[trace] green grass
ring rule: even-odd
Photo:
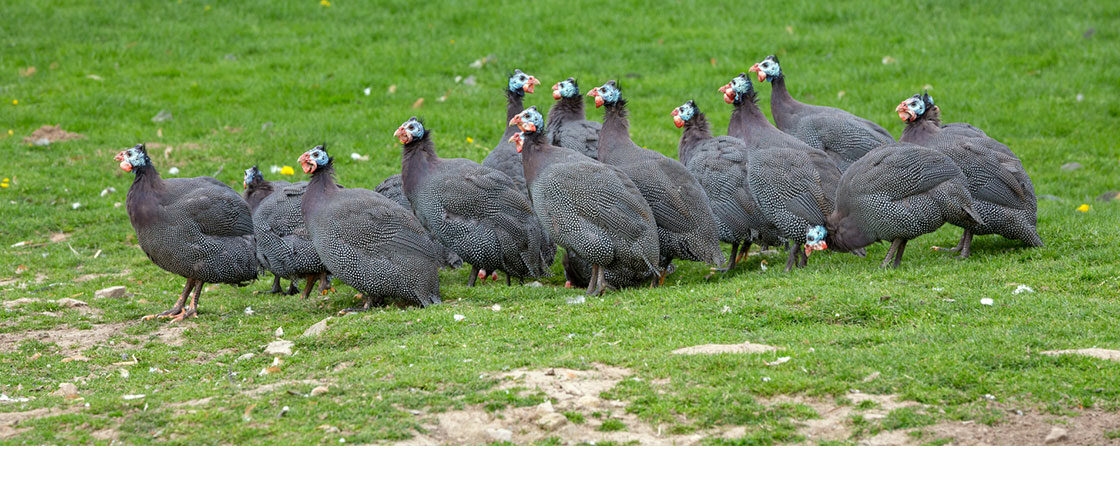
[[[1093,200],[1117,185],[1120,69],[1120,3],[1100,1],[1075,3],[873,2],[858,5],[805,2],[779,8],[770,3],[612,5],[595,2],[503,4],[384,2],[219,2],[186,1],[130,3],[18,1],[6,6],[0,22],[0,146],[4,228],[0,229],[0,280],[16,280],[0,291],[0,300],[78,298],[105,312],[99,319],[47,303],[0,311],[0,335],[61,328],[125,327],[83,353],[90,361],[66,362],[57,345],[33,338],[0,353],[0,392],[30,402],[0,405],[0,413],[45,407],[75,408],[62,415],[25,421],[2,444],[109,444],[94,432],[109,429],[126,444],[333,444],[392,443],[425,431],[423,415],[478,405],[497,415],[547,399],[494,389],[498,372],[519,368],[591,368],[592,362],[625,367],[642,379],[672,378],[666,385],[624,380],[602,397],[623,402],[640,419],[678,433],[745,425],[743,439],[706,438],[706,444],[779,444],[805,441],[794,425],[816,414],[799,403],[770,406],[758,400],[780,394],[838,398],[852,388],[919,402],[926,408],[889,417],[883,427],[909,428],[947,419],[999,420],[984,394],[1024,409],[1071,414],[1082,408],[1120,409],[1120,364],[1090,358],[1040,356],[1045,349],[1118,348],[1120,203]],[[580,78],[584,90],[618,77],[630,102],[635,142],[674,156],[679,135],[667,112],[692,97],[722,133],[730,111],[715,89],[771,52],[779,55],[796,99],[840,107],[901,133],[894,105],[929,84],[946,120],[971,122],[1014,149],[1033,178],[1039,199],[1039,231],[1048,246],[1033,250],[991,235],[975,240],[972,258],[959,262],[928,248],[956,243],[961,230],[950,226],[911,242],[900,270],[877,269],[886,245],[869,246],[869,259],[840,254],[814,255],[805,270],[783,275],[781,257],[752,258],[730,275],[704,280],[708,267],[682,261],[664,288],[628,290],[569,305],[558,261],[542,289],[492,284],[466,289],[464,270],[441,273],[443,305],[426,309],[392,307],[334,320],[319,339],[298,338],[304,328],[355,303],[350,287],[313,301],[257,295],[272,276],[247,287],[220,286],[202,296],[201,314],[175,346],[160,339],[166,322],[133,320],[168,307],[183,281],[153,265],[139,249],[122,204],[131,179],[111,160],[116,152],[141,141],[173,147],[169,158],[151,148],[158,169],[178,168],[181,176],[213,175],[234,187],[249,165],[290,165],[311,145],[328,140],[343,185],[371,188],[401,165],[393,130],[412,115],[424,115],[441,156],[482,159],[502,135],[505,73],[519,67],[545,83],[526,103],[551,106],[548,85],[568,76]],[[675,356],[670,351],[689,345],[746,341],[780,346],[792,361],[769,367],[765,355]],[[280,325],[297,352],[268,376],[257,375],[273,361],[260,353]],[[43,148],[26,145],[21,139],[45,123],[88,137]],[[307,396],[313,385],[293,384],[254,396],[243,392],[277,381],[329,382],[327,395]],[[77,383],[84,400],[75,402],[47,395],[61,382]],[[134,296],[121,300],[92,298],[93,290],[124,284]],[[75,283],[80,275],[123,271],[130,273]],[[475,70],[468,64],[491,53],[498,61]],[[152,123],[159,110],[170,110],[173,120]],[[1033,287],[1036,293],[1012,295],[1018,283]],[[1084,166],[1068,173],[1058,167],[1070,161]],[[454,81],[474,74],[477,87]],[[175,404],[210,397],[204,406]],[[145,394],[141,400],[121,400],[124,393]],[[71,236],[51,244],[52,231]],[[760,86],[764,111],[770,87]],[[113,365],[136,356],[137,365]]]

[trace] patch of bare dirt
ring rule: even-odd
[[[575,370],[560,368],[537,370],[520,369],[500,374],[503,381],[496,389],[501,390],[523,388],[522,396],[540,392],[552,400],[536,406],[508,408],[491,414],[479,406],[470,406],[465,409],[420,416],[426,431],[400,444],[407,445],[476,445],[504,441],[520,444],[528,444],[551,437],[557,437],[567,444],[615,442],[648,445],[692,445],[704,438],[704,434],[672,435],[658,426],[652,426],[626,411],[627,402],[603,399],[599,396],[633,374],[628,369],[593,363],[594,370]],[[623,431],[602,432],[597,429],[608,419],[620,421],[627,428]],[[574,423],[563,413],[568,413],[574,419],[578,413],[584,419],[583,423]]]
[[[1023,415],[1008,415],[998,424],[991,426],[973,422],[954,422],[938,424],[922,428],[924,432],[921,442],[909,437],[910,443],[922,443],[942,438],[949,438],[954,445],[1044,445],[1048,435],[1055,426],[1065,429],[1067,433],[1066,437],[1049,443],[1055,445],[1105,445],[1120,446],[1120,438],[1107,438],[1104,433],[1120,431],[1120,412],[1107,412],[1092,410],[1081,412],[1078,416],[1070,417],[1028,412]]]
[[[33,143],[38,140],[45,139],[52,143],[83,139],[86,138],[84,135],[75,133],[67,132],[60,128],[60,125],[43,125],[29,136],[23,138],[26,143]]]
[[[125,276],[130,273],[130,269],[125,269],[121,271],[116,273],[96,273],[84,274],[74,278],[71,282],[78,283],[83,283],[92,280],[104,277],[111,276]]]
[[[43,343],[55,343],[63,355],[72,356],[122,333],[125,328],[131,326],[133,322],[118,323],[98,324],[89,329],[80,329],[69,327],[61,327],[48,330],[40,330],[5,333],[0,333],[0,352],[11,352],[17,350],[20,343],[27,340],[36,340]]]
[[[791,396],[782,395],[758,399],[759,403],[766,406],[775,406],[783,404],[800,404],[808,406],[817,412],[818,418],[801,421],[798,433],[805,437],[807,443],[814,444],[827,441],[841,441],[849,439],[853,434],[850,417],[857,414],[869,421],[878,421],[886,417],[891,411],[899,408],[921,406],[915,402],[899,400],[896,395],[879,395],[863,393],[850,393],[845,396],[848,401],[845,405],[840,405],[830,398]],[[737,427],[722,433],[723,438],[738,438],[745,434],[744,427]],[[857,410],[856,406],[867,401],[875,402],[875,407]]]
[[[737,354],[742,353],[761,353],[777,351],[779,347],[761,344],[754,344],[750,342],[745,342],[741,344],[710,344],[700,345],[682,348],[675,350],[671,353],[687,355],[704,354],[708,355],[712,354],[731,353]]]
[[[5,439],[13,437],[31,429],[30,427],[22,428],[18,427],[20,423],[29,420],[54,416],[70,413],[75,409],[40,408],[26,411],[0,413],[0,439]]]
[[[1071,354],[1074,355],[1080,355],[1120,362],[1120,350],[1113,350],[1098,348],[1087,348],[1085,349],[1077,349],[1061,350],[1043,351],[1042,354],[1054,356]]]

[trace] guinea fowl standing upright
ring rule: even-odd
[[[540,84],[538,79],[519,70],[515,69],[508,79],[507,86],[505,90],[507,99],[507,114],[505,120],[505,130],[497,146],[487,156],[483,161],[482,165],[504,173],[513,180],[518,190],[527,197],[528,193],[522,168],[520,155],[508,140],[519,130],[515,127],[508,125],[512,118],[523,110],[523,98],[526,93],[534,93],[534,86]]]
[[[403,190],[416,215],[435,237],[473,268],[467,285],[473,286],[480,268],[490,272],[505,271],[508,285],[511,277],[522,278],[547,276],[557,248],[547,238],[525,195],[521,194],[512,180],[501,172],[462,158],[444,159],[437,156],[430,133],[420,121],[413,117],[398,127],[395,134],[402,144],[402,172]]]
[[[962,171],[967,179],[975,210],[984,222],[982,226],[967,228],[957,246],[947,250],[960,253],[961,259],[969,256],[973,235],[996,234],[1021,241],[1032,247],[1040,247],[1044,244],[1037,232],[1037,204],[1033,185],[1021,162],[1007,146],[989,137],[981,130],[967,123],[940,124],[940,111],[928,94],[920,94],[903,101],[896,109],[900,117],[907,124],[899,141],[929,147],[949,156]]]
[[[881,267],[899,266],[907,241],[936,230],[946,222],[967,225],[979,224],[981,220],[972,208],[972,199],[967,189],[965,176],[949,157],[931,149],[911,144],[897,143],[876,148],[850,166],[841,179],[837,193],[837,207],[824,224],[817,224],[806,233],[806,253],[827,248],[850,252],[884,239],[892,242]]]
[[[598,154],[598,140],[602,125],[597,122],[586,120],[583,98],[580,94],[578,84],[574,78],[570,77],[552,86],[553,98],[558,101],[548,111],[547,126],[548,138],[551,144],[576,151],[592,159],[596,159]]]
[[[741,139],[729,136],[713,137],[706,117],[697,107],[694,101],[690,100],[672,111],[674,125],[683,129],[678,151],[679,159],[693,175],[705,190],[711,202],[711,208],[719,230],[720,241],[732,244],[730,260],[727,270],[733,269],[739,258],[741,242],[742,253],[746,254],[752,242],[756,241],[765,246],[778,244],[777,230],[765,217],[759,209],[749,189],[749,158],[747,146]]]
[[[643,194],[656,219],[661,259],[659,265],[663,271],[660,281],[664,280],[664,271],[675,257],[722,266],[725,260],[719,243],[719,234],[707,194],[697,181],[682,164],[652,150],[641,148],[631,140],[626,105],[614,80],[590,91],[589,96],[595,97],[596,107],[606,106],[602,131],[600,136],[598,160],[617,167],[629,177]]]
[[[333,160],[327,153],[324,146],[320,145],[301,155],[299,161],[304,172],[312,175],[302,199],[301,211],[316,251],[323,263],[332,274],[364,295],[364,306],[343,311],[365,310],[385,297],[404,299],[423,306],[440,303],[438,269],[443,259],[437,254],[439,250],[417,219],[399,205],[385,197],[372,191],[358,188],[342,188],[335,182]]]
[[[597,295],[609,288],[625,287],[649,282],[660,274],[657,263],[659,257],[656,225],[650,208],[633,182],[617,168],[596,161],[576,151],[549,144],[544,119],[534,106],[513,117],[511,122],[522,130],[511,138],[520,152],[533,203],[533,209],[550,238],[565,249],[566,268],[579,268],[569,263],[573,261],[590,264],[591,270],[588,274],[588,294]]]
[[[275,274],[271,290],[265,293],[281,293],[287,295],[297,294],[296,277],[303,276],[290,274],[290,270],[284,266],[294,259],[303,258],[319,266],[314,272],[323,272],[320,282],[327,286],[326,274],[316,254],[311,246],[299,212],[301,195],[306,186],[306,182],[297,183],[298,194],[292,202],[274,199],[261,211],[260,206],[276,192],[286,190],[294,184],[284,181],[265,181],[257,165],[245,170],[243,184],[244,190],[242,195],[252,211],[257,252],[256,256],[261,268]],[[290,239],[305,242],[305,248],[297,250],[279,239],[293,234],[299,228],[302,232],[302,239]],[[292,281],[286,293],[281,287],[280,278],[288,278]],[[306,285],[305,298],[311,287],[310,283]]]
[[[375,192],[381,194],[397,203],[410,212],[413,211],[412,206],[408,199],[404,194],[401,174],[395,174],[388,177],[375,188]],[[433,235],[429,233],[433,241],[444,253],[440,254],[446,258],[444,266],[453,269],[459,268],[462,264],[462,259],[454,252],[447,248]]]
[[[773,87],[770,101],[771,113],[778,128],[800,139],[812,147],[822,150],[828,155],[842,172],[851,164],[876,147],[895,142],[891,134],[879,125],[838,108],[804,104],[793,99],[786,87],[785,78],[776,56],[771,55],[750,68],[750,72],[757,72],[759,81],[770,81]]]
[[[180,178],[162,179],[152,164],[143,143],[116,154],[121,170],[134,173],[135,177],[126,198],[127,210],[142,250],[158,267],[188,279],[183,291],[173,308],[159,314],[145,317],[171,317],[176,320],[197,316],[198,303],[204,283],[243,284],[256,279],[258,268],[254,246],[252,220],[248,205],[231,187],[211,177]],[[189,305],[185,304],[193,288],[193,296]]]

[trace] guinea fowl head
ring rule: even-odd
[[[523,72],[516,68],[515,71],[509,76],[508,83],[508,88],[509,92],[519,95],[524,95],[524,93],[534,93],[534,86],[540,84],[540,81],[534,77]]]
[[[932,98],[928,95],[928,91],[920,94],[916,94],[900,103],[896,109],[901,120],[908,123],[914,122],[923,117],[926,113],[931,111],[936,107]]]
[[[735,77],[727,84],[718,89],[724,96],[724,101],[727,103],[737,105],[741,104],[744,99],[754,100],[756,93],[753,88],[753,84],[745,72]]]
[[[517,125],[520,131],[514,134],[509,141],[516,144],[518,154],[523,148],[525,135],[534,135],[540,132],[544,125],[544,119],[535,106],[531,106],[513,117],[509,123],[510,126]]]
[[[244,171],[243,186],[246,188],[255,183],[264,181],[263,176],[258,168],[255,164],[253,167],[249,168]]]
[[[825,240],[827,236],[827,229],[822,225],[816,225],[808,229],[806,233],[805,250],[806,257],[808,256],[815,250],[826,250],[828,246]]]
[[[614,80],[610,80],[601,86],[593,89],[587,95],[595,98],[595,103],[597,108],[601,107],[605,104],[615,104],[621,100],[621,91]]]
[[[329,165],[333,159],[327,154],[325,142],[302,154],[299,158],[299,162],[304,172],[308,174],[312,174],[321,168]]]
[[[404,123],[396,130],[394,134],[402,144],[408,144],[421,139],[427,134],[424,126],[423,121],[414,116]]]
[[[562,98],[571,98],[579,95],[579,88],[575,78],[569,77],[568,79],[558,82],[552,88],[554,100],[559,100]]]
[[[783,77],[778,59],[774,54],[766,57],[763,61],[755,64],[750,69],[751,72],[756,72],[758,77],[758,81],[771,81]]]
[[[118,161],[121,169],[127,172],[131,172],[136,168],[151,164],[150,158],[146,152],[146,148],[144,144],[138,144],[133,147],[118,153],[115,157],[115,161]]]
[[[679,128],[683,127],[687,121],[691,120],[696,114],[698,110],[693,100],[690,100],[675,109],[671,113],[675,126]]]

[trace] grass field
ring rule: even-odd
[[[1069,432],[1059,443],[1120,444],[1120,362],[1041,351],[1089,348],[1119,349],[1120,203],[1095,199],[1120,187],[1120,38],[1120,2],[921,2],[690,4],[583,2],[402,2],[299,1],[29,2],[5,3],[0,24],[0,176],[11,180],[0,191],[0,300],[32,299],[0,309],[0,393],[13,400],[0,400],[0,444],[699,443],[703,444],[1040,443],[1055,425]],[[674,156],[679,138],[668,111],[693,97],[722,133],[730,111],[716,88],[772,52],[779,54],[793,96],[805,102],[841,107],[901,133],[894,106],[928,84],[947,121],[968,121],[1010,146],[1020,156],[1040,195],[1038,225],[1047,247],[1029,250],[1003,238],[977,237],[970,260],[957,261],[928,247],[955,244],[961,231],[952,225],[912,242],[900,270],[878,269],[887,245],[869,246],[867,259],[843,254],[813,255],[806,270],[783,274],[784,255],[754,256],[729,275],[706,279],[708,267],[683,261],[662,289],[627,290],[573,304],[580,291],[564,289],[559,261],[542,286],[466,285],[466,269],[441,273],[444,304],[426,309],[391,307],[330,320],[320,337],[299,337],[306,328],[357,302],[350,287],[311,301],[252,293],[269,287],[270,274],[247,287],[217,286],[203,294],[199,318],[180,324],[136,320],[172,304],[184,281],[155,267],[140,250],[122,204],[132,178],[111,159],[121,149],[146,141],[161,173],[175,166],[181,176],[212,175],[239,190],[244,167],[296,166],[297,155],[325,139],[336,157],[340,184],[371,188],[401,167],[394,129],[411,115],[424,115],[441,156],[482,159],[502,135],[505,74],[518,67],[545,83],[526,103],[548,108],[552,83],[576,75],[585,90],[617,77],[630,101],[635,142]],[[671,351],[701,343],[774,345],[781,350],[752,354],[674,355]],[[86,137],[43,148],[22,139],[46,123]],[[279,326],[295,347],[279,364],[261,352]],[[94,290],[126,285],[127,299],[94,299]],[[74,383],[80,398],[50,395],[64,382]],[[73,309],[56,303],[68,297],[90,305]],[[768,111],[769,86],[762,85],[762,105]],[[548,415],[547,399],[564,419]],[[152,122],[162,109],[172,118]],[[1035,292],[1012,294],[1022,284]]]

